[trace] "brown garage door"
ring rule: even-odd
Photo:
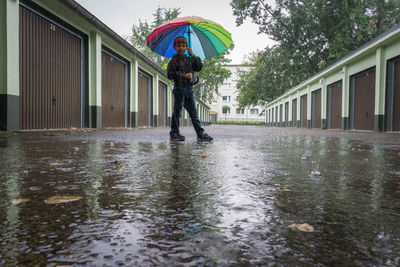
[[[289,102],[286,102],[285,105],[285,126],[288,127],[289,125],[288,118],[289,120],[289,113],[288,115],[289,111]]]
[[[167,86],[164,84],[160,82],[159,81],[159,85],[158,89],[159,91],[158,104],[158,108],[159,112],[158,117],[158,126],[166,126],[167,118]]]
[[[277,127],[278,123],[278,105],[275,109],[275,118],[276,116],[275,120],[275,124]]]
[[[279,126],[283,127],[282,126],[283,120],[283,105],[281,104],[279,108]]]
[[[78,36],[62,28],[43,17],[35,13],[24,6],[20,6],[20,29],[19,33],[20,37],[19,45],[20,59],[20,129],[27,129],[62,128],[81,127],[81,61],[82,39]]]
[[[301,104],[300,111],[301,123],[301,127],[306,128],[307,128],[307,95],[303,95],[302,97],[301,95]]]
[[[297,127],[297,99],[294,99],[292,102],[292,125],[293,127]]]
[[[126,79],[126,64],[117,58],[106,51],[102,51],[102,127],[125,127],[125,109]]]
[[[271,123],[274,123],[275,121],[274,112],[274,108],[271,108],[272,113],[271,116],[272,114],[271,119]]]
[[[400,131],[400,60],[398,60],[398,61],[394,63],[394,77],[393,98],[393,123],[392,130],[395,131]]]
[[[151,97],[151,77],[143,72],[139,71],[138,78],[138,126],[151,126],[150,119]]]
[[[375,93],[375,69],[374,69],[355,76],[351,78],[354,79],[354,115],[353,119],[354,121],[354,129],[359,130],[374,130],[374,115]]]
[[[332,129],[338,129],[342,128],[341,125],[342,100],[342,99],[342,81],[338,82],[328,86],[328,112],[329,116],[328,127]]]
[[[312,128],[321,128],[321,89],[315,91],[313,91],[312,96]]]

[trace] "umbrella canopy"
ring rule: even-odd
[[[152,32],[147,38],[147,44],[152,51],[165,57],[172,58],[176,52],[173,47],[173,42],[176,37],[183,36],[188,40],[188,45],[192,50],[195,55],[201,58],[208,58],[219,54],[227,49],[231,46],[232,42],[231,34],[220,25],[210,20],[207,20],[200,17],[190,17],[176,18],[164,23],[152,31]]]

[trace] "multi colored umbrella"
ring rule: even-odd
[[[160,54],[160,55],[171,59],[176,52],[173,47],[173,42],[176,37],[181,36],[185,37],[188,41],[188,45],[192,50],[195,55],[203,59],[211,57],[219,54],[227,49],[231,46],[232,42],[231,34],[220,25],[210,20],[207,20],[200,17],[190,17],[176,18],[164,23],[152,31],[152,32],[147,38],[147,44],[153,52]]]

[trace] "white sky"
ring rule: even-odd
[[[151,22],[153,19],[153,14],[158,6],[168,8],[181,8],[181,16],[198,16],[215,21],[231,33],[235,47],[230,56],[232,60],[231,64],[239,64],[243,61],[244,56],[258,49],[260,50],[274,43],[264,34],[257,35],[258,27],[255,23],[254,25],[249,18],[243,25],[236,27],[235,20],[230,4],[231,0],[75,0],[79,3],[95,16],[121,36],[131,36],[131,29],[133,24],[138,24],[139,20]]]

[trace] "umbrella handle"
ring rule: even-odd
[[[199,82],[199,78],[198,77],[194,78],[194,76],[191,81],[190,79],[190,82],[192,86],[197,84]]]

